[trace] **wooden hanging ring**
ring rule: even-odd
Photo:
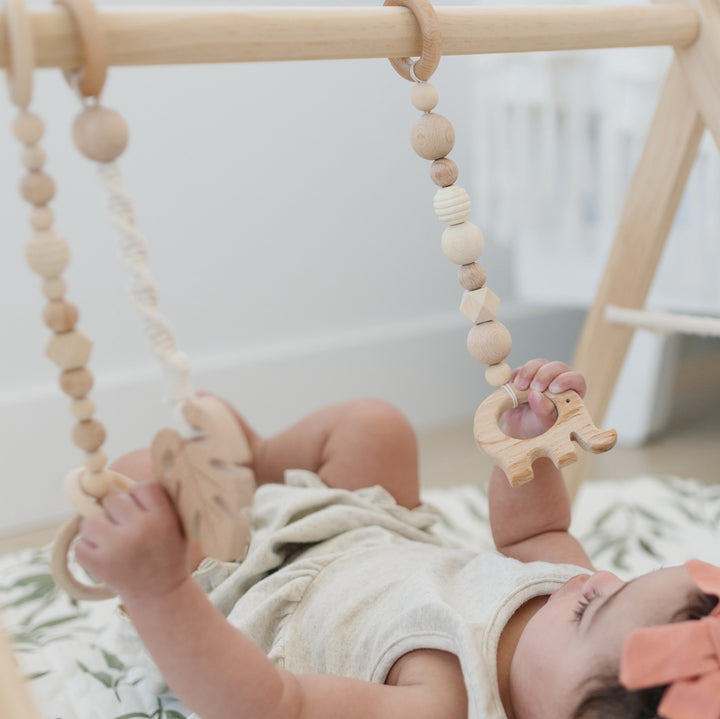
[[[409,58],[390,58],[390,62],[397,72],[404,78],[410,81],[427,81],[435,71],[441,58],[441,44],[442,38],[436,14],[433,6],[429,0],[385,0],[384,6],[404,6],[412,11],[420,27],[422,38],[422,49],[420,58],[414,62]]]
[[[82,66],[76,70],[62,71],[71,85],[77,76],[79,90],[84,97],[100,97],[106,78],[108,65],[108,59],[106,37],[100,16],[91,0],[53,0],[55,4],[64,6],[70,11],[80,42],[83,60]]]
[[[35,56],[31,21],[30,16],[22,0],[4,0],[4,4],[9,52],[9,62],[6,72],[12,102],[21,109],[26,110],[30,103],[32,94],[32,79],[35,62]]]

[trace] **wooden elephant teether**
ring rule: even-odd
[[[474,435],[479,448],[498,466],[504,471],[513,487],[526,483],[533,478],[532,462],[541,457],[547,457],[560,469],[577,460],[577,451],[573,441],[589,452],[600,453],[610,450],[615,444],[618,436],[615,430],[600,430],[594,424],[580,396],[571,390],[556,394],[549,392],[543,393],[555,404],[558,414],[555,424],[543,434],[530,439],[516,439],[505,434],[498,424],[504,412],[516,405],[527,402],[529,390],[519,391],[507,385],[494,392],[478,408],[474,421]],[[512,396],[516,396],[517,404]]]

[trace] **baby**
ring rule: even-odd
[[[427,529],[435,519],[419,499],[417,439],[407,421],[393,407],[376,400],[360,400],[321,409],[274,438],[262,439],[238,416],[252,448],[258,488],[254,509],[255,533],[248,557],[213,592],[213,603],[192,576],[202,557],[185,539],[166,492],[153,481],[140,481],[129,494],[114,494],[105,501],[105,515],[85,519],[75,553],[80,563],[117,592],[132,622],[170,687],[201,718],[314,719],[582,719],[655,717],[665,685],[629,691],[618,680],[625,641],[643,628],[705,617],[717,603],[714,589],[699,585],[687,567],[666,568],[627,582],[608,572],[596,572],[579,543],[568,532],[571,508],[561,474],[546,458],[534,462],[535,480],[513,490],[501,470],[494,468],[489,489],[490,519],[497,552],[474,553],[443,546]],[[561,363],[533,359],[512,375],[518,389],[531,389],[528,404],[506,412],[504,430],[525,439],[543,433],[555,421],[555,409],[542,391],[586,393],[584,378]],[[148,453],[143,450],[119,459],[114,468],[138,480],[152,480]]]

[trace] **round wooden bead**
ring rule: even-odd
[[[87,452],[94,452],[100,448],[105,440],[106,434],[104,426],[99,422],[95,420],[88,420],[77,423],[73,431],[73,440],[76,445]]]
[[[16,138],[21,142],[27,145],[32,145],[38,142],[44,134],[44,124],[41,117],[33,113],[27,112],[22,112],[15,120],[13,124],[13,131]]]
[[[452,159],[444,158],[436,159],[432,164],[430,170],[430,176],[432,181],[437,185],[441,187],[446,187],[452,185],[457,181],[459,172],[457,164]]]
[[[78,311],[75,305],[66,301],[60,300],[48,303],[45,308],[43,315],[46,325],[56,333],[63,333],[74,329],[78,318]]]
[[[487,274],[484,268],[479,263],[474,262],[462,265],[458,270],[458,279],[461,286],[469,291],[480,289],[484,286],[487,279]]]
[[[76,117],[73,127],[73,138],[80,152],[87,157],[98,162],[111,162],[121,155],[128,143],[128,127],[121,115],[113,110],[96,105],[85,109]]]
[[[51,301],[63,299],[67,288],[65,281],[60,277],[52,277],[47,279],[43,282],[42,289],[44,296]]]
[[[88,420],[92,418],[95,412],[95,404],[89,397],[83,397],[82,398],[74,399],[72,403],[71,410],[73,415],[77,420],[82,421]]]
[[[23,198],[28,202],[34,205],[39,206],[47,204],[55,195],[55,184],[52,178],[46,173],[39,171],[33,171],[26,174],[22,180],[20,186],[20,192]]]
[[[437,106],[439,98],[438,92],[434,85],[427,82],[422,82],[414,84],[411,90],[411,103],[419,110],[423,112],[429,112]]]
[[[69,248],[67,242],[52,230],[38,231],[25,243],[25,253],[28,264],[38,274],[45,278],[59,277],[68,265],[69,259]]]
[[[475,360],[485,365],[494,365],[503,361],[510,353],[512,346],[512,341],[510,333],[504,325],[496,321],[491,321],[473,326],[468,334],[467,341],[468,351]]]
[[[60,385],[63,392],[71,397],[75,399],[82,399],[89,393],[93,386],[94,381],[92,373],[85,367],[82,367],[61,372],[60,380]]]
[[[433,203],[436,214],[440,220],[450,225],[455,225],[463,223],[467,218],[471,209],[471,200],[466,190],[459,186],[454,185],[439,189],[434,196]]]
[[[38,146],[28,146],[21,152],[21,163],[29,170],[38,170],[42,168],[46,161],[46,154],[44,150]]]
[[[29,220],[32,227],[37,230],[46,230],[51,228],[54,220],[54,215],[51,209],[46,206],[42,206],[38,207],[33,207],[30,213]]]
[[[92,473],[100,472],[106,466],[108,458],[105,452],[99,450],[97,451],[86,454],[85,461],[85,467]]]
[[[484,247],[484,238],[479,228],[472,223],[464,222],[464,223],[447,227],[442,236],[441,244],[443,252],[448,259],[457,264],[464,265],[474,262],[482,254]]]
[[[443,158],[452,150],[455,140],[455,134],[452,125],[448,119],[441,115],[430,113],[425,113],[411,126],[410,141],[412,146],[416,153],[425,159],[432,160]]]
[[[512,369],[507,363],[502,362],[500,363],[488,366],[485,372],[486,381],[492,386],[496,387],[500,387],[510,381],[512,374]]]
[[[75,330],[68,332],[54,335],[49,342],[45,353],[61,370],[69,370],[79,368],[87,364],[92,350],[92,342],[80,332]]]

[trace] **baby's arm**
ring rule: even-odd
[[[338,677],[317,675],[297,676],[275,667],[257,647],[218,612],[190,575],[187,544],[167,494],[158,484],[142,482],[135,486],[129,494],[113,494],[104,501],[106,514],[85,519],[75,553],[81,564],[119,593],[128,615],[170,686],[190,709],[207,719],[227,719],[231,717],[261,717],[265,719],[362,719],[401,719],[407,715],[421,719],[464,719],[466,713],[463,691],[458,692],[458,670],[442,656],[426,672],[399,679],[396,686],[380,685]]]
[[[571,563],[592,568],[592,564],[578,541],[568,532],[571,516],[569,497],[561,473],[548,458],[540,458],[533,464],[534,480],[515,488],[511,487],[504,472],[495,466],[489,486],[490,520],[496,548],[505,555],[525,561],[541,560],[560,563]],[[578,372],[572,372],[564,363],[533,360],[517,370],[512,382],[520,390],[531,388],[528,404],[506,412],[504,430],[510,435],[519,438],[530,438],[545,432],[556,420],[556,411],[552,402],[540,393],[548,389],[557,393],[572,389],[583,397],[585,393],[585,380]]]

